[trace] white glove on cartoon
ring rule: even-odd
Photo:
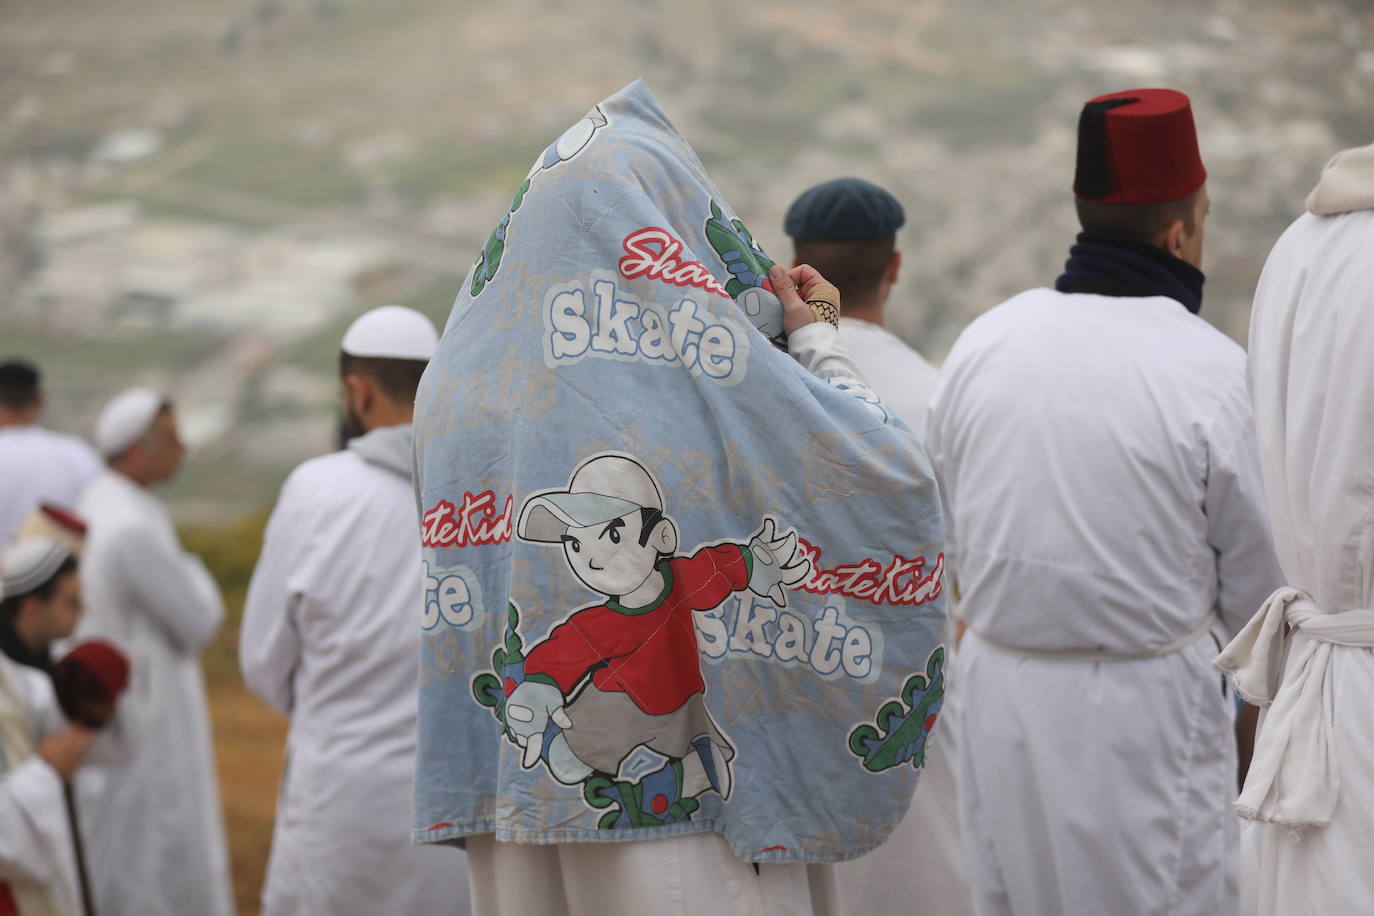
[[[768,597],[779,607],[786,607],[785,588],[794,588],[806,579],[811,571],[811,563],[801,552],[795,530],[790,530],[783,536],[777,537],[775,523],[771,517],[765,517],[762,527],[751,539],[747,546],[753,560],[748,588],[756,594]]]
[[[507,699],[505,710],[506,723],[517,744],[523,748],[522,766],[527,769],[531,768],[538,762],[543,747],[544,735],[550,721],[564,729],[571,728],[572,724],[563,707],[565,699],[560,688],[538,681],[526,680],[517,686]]]

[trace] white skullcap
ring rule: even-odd
[[[162,395],[148,388],[136,387],[125,391],[114,398],[101,411],[96,424],[95,445],[104,458],[113,458],[121,454],[148,432],[158,412],[166,401]]]
[[[23,595],[33,591],[50,580],[60,567],[73,553],[68,547],[54,539],[42,536],[30,536],[15,540],[0,558],[0,597]]]
[[[387,305],[369,311],[360,316],[350,325],[343,338],[342,351],[353,356],[429,361],[437,348],[438,336],[432,321],[419,312],[399,305]]]

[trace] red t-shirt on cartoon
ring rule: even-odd
[[[567,695],[590,670],[594,669],[593,685],[601,691],[626,693],[640,710],[651,715],[662,715],[680,708],[691,695],[704,690],[692,612],[714,609],[734,592],[747,588],[751,562],[747,549],[734,543],[702,548],[690,557],[675,557],[659,562],[665,585],[657,601],[641,608],[626,608],[613,601],[580,610],[552,630],[546,638],[530,650],[525,663],[525,673],[550,676]]]

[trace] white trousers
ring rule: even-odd
[[[733,855],[723,838],[713,832],[631,842],[540,845],[498,843],[490,833],[466,839],[474,916],[833,916],[839,910],[831,865],[762,864],[757,875],[753,865]]]
[[[971,916],[973,910],[965,846],[961,839],[956,790],[957,730],[955,693],[963,687],[949,666],[946,671],[946,694],[937,728],[926,749],[926,762],[907,814],[882,846],[861,858],[833,865],[845,916]]]
[[[1209,637],[1187,648],[1158,658],[1101,662],[1053,660],[1010,655],[968,638],[961,649],[958,703],[960,807],[977,913],[983,916],[1232,916],[1237,912],[1238,820],[1230,805],[1236,794],[1234,704],[1210,664],[1217,647]]]

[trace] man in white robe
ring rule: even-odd
[[[101,463],[95,451],[81,439],[45,429],[38,424],[44,405],[38,369],[17,359],[0,363],[0,546],[8,543],[33,508],[41,503],[51,503],[70,509],[75,507],[85,486],[101,472]]]
[[[184,454],[170,402],[147,388],[134,388],[115,397],[99,414],[95,443],[108,462],[108,469],[87,488],[79,507],[90,528],[81,568],[88,609],[78,629],[78,638],[103,637],[121,648],[130,659],[134,676],[123,705],[133,757],[124,769],[88,768],[76,782],[90,879],[103,916],[228,916],[233,910],[227,850],[204,686],[198,657],[222,625],[224,610],[217,586],[199,559],[183,551],[167,510],[148,488],[174,477]]]
[[[0,914],[7,916],[83,916],[86,912],[80,891],[78,861],[63,787],[88,757],[95,762],[118,763],[123,749],[118,740],[97,740],[99,722],[72,723],[62,714],[49,674],[48,653],[51,642],[70,635],[82,610],[79,577],[72,547],[47,537],[25,537],[14,542],[0,557],[0,627],[6,637],[0,657]],[[127,667],[109,647],[82,647],[77,655],[98,655],[108,677],[108,697],[113,702],[127,681]]]
[[[1237,769],[1231,693],[1209,664],[1221,639],[1237,631],[1280,580],[1261,492],[1252,417],[1244,386],[1244,352],[1196,314],[1201,305],[1205,179],[1188,98],[1170,90],[1139,90],[1093,99],[1081,114],[1075,196],[1083,228],[1055,288],[1026,291],[978,318],[960,336],[945,363],[931,415],[929,442],[946,504],[947,556],[962,596],[959,610],[968,628],[960,654],[959,797],[977,913],[1215,916],[1236,913],[1237,822],[1229,807]]]
[[[1236,809],[1243,815],[1242,911],[1247,914],[1356,914],[1370,912],[1374,881],[1368,857],[1374,846],[1374,783],[1368,770],[1374,755],[1374,730],[1361,725],[1374,679],[1374,421],[1374,145],[1339,153],[1327,166],[1302,215],[1276,243],[1258,284],[1251,321],[1249,375],[1263,473],[1279,556],[1288,587],[1276,593],[1217,663],[1234,674],[1241,694],[1269,709],[1260,725],[1254,758]]]
[[[783,227],[794,243],[794,264],[809,264],[837,285],[844,303],[839,318],[839,337],[862,372],[865,382],[903,422],[924,440],[928,406],[939,382],[939,373],[923,356],[884,327],[886,308],[902,263],[894,235],[906,220],[900,203],[886,190],[857,178],[841,178],[807,189],[789,207]],[[846,912],[856,914],[900,912],[919,899],[921,916],[959,916],[972,912],[966,855],[958,827],[954,769],[957,732],[952,726],[955,639],[950,638],[945,680],[944,726],[927,744],[921,779],[906,817],[880,848],[851,862],[837,864],[834,869]]]
[[[341,380],[346,426],[354,437],[344,450],[305,462],[288,477],[270,521],[248,594],[240,637],[240,663],[249,688],[292,720],[263,905],[265,916],[370,916],[374,914],[461,914],[469,912],[466,855],[456,848],[412,846],[410,834],[419,665],[415,626],[425,602],[412,475],[412,412],[416,385],[438,341],[432,322],[414,310],[391,305],[363,314],[349,329],[342,344]]]

